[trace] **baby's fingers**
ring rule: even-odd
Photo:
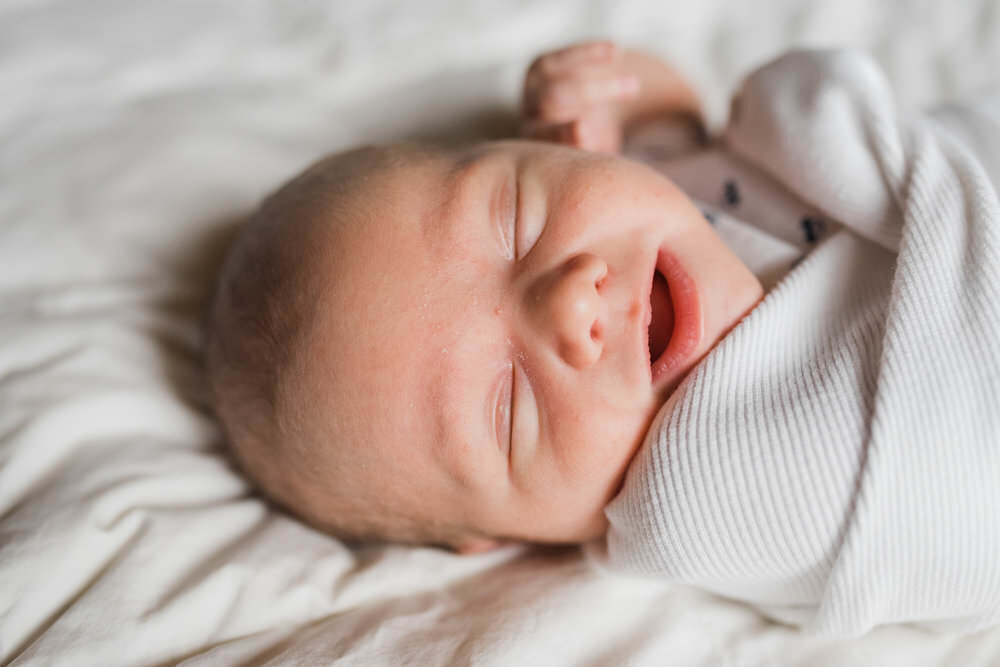
[[[617,69],[587,69],[572,76],[557,79],[540,89],[532,92],[526,91],[524,102],[524,112],[526,116],[539,118],[548,122],[568,121],[579,116],[596,107],[613,105],[617,103],[635,98],[638,94],[640,85],[638,78],[630,74],[623,74]]]
[[[534,77],[542,78],[558,76],[578,67],[594,64],[613,64],[622,60],[623,52],[615,43],[607,40],[594,41],[576,44],[539,56],[530,66],[528,72],[528,78]]]

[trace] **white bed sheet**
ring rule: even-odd
[[[63,0],[5,0],[0,13],[0,664],[111,665],[360,664],[985,665],[1000,662],[1000,629],[962,638],[891,626],[851,642],[819,641],[762,619],[751,609],[680,586],[607,577],[591,568],[577,550],[507,550],[466,558],[431,549],[383,548],[351,549],[278,513],[253,496],[228,461],[206,402],[199,366],[199,319],[216,268],[239,220],[268,189],[325,151],[365,141],[420,136],[484,136],[509,132],[521,72],[534,53],[583,37],[609,36],[662,53],[684,68],[699,85],[715,122],[723,118],[728,90],[750,67],[792,45],[855,44],[872,50],[910,104],[969,94],[996,77],[1000,60],[1000,11],[992,0],[869,2],[865,0],[661,1],[327,2]]]

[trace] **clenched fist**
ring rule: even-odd
[[[543,54],[535,59],[527,70],[523,89],[521,134],[528,138],[562,143],[587,150],[614,153],[619,152],[628,128],[638,121],[656,117],[678,117],[700,128],[700,107],[693,90],[676,70],[655,57],[623,48],[610,41],[603,40],[577,44]]]
[[[525,77],[522,108],[523,112],[522,134],[530,138],[552,141],[594,151],[619,152],[622,141],[622,103],[637,98],[640,91],[640,80],[625,68],[624,51],[612,42],[598,41],[574,45],[538,56],[530,66]]]

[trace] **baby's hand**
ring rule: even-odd
[[[597,41],[573,45],[541,55],[533,61],[525,76],[522,105],[522,136],[566,144],[588,150],[615,153],[621,150],[624,130],[623,108],[629,102],[639,97],[640,78],[626,69],[625,51],[610,41]]]

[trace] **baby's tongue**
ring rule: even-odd
[[[671,338],[674,322],[674,312],[669,290],[667,283],[660,273],[655,272],[650,299],[651,303],[651,320],[649,328],[649,346],[651,363],[656,361],[666,348]]]

